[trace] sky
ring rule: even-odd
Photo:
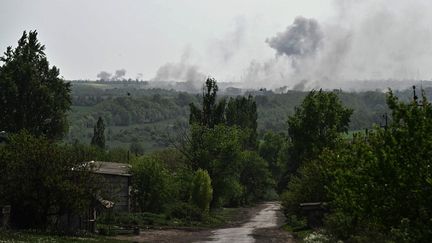
[[[7,46],[14,46],[24,30],[38,30],[40,40],[46,47],[46,53],[51,64],[60,68],[61,74],[65,79],[97,79],[100,72],[105,71],[114,77],[162,81],[200,81],[208,75],[220,81],[242,82],[254,87],[264,86],[313,87],[342,81],[386,79],[432,79],[432,67],[432,1],[426,0],[220,0],[72,0],[0,0],[0,49],[5,50]]]
[[[50,63],[59,67],[63,76],[67,79],[97,79],[96,75],[101,71],[114,72],[119,69],[125,69],[127,77],[135,78],[141,72],[143,79],[153,79],[159,67],[167,63],[179,62],[182,57],[189,56],[191,62],[205,62],[207,58],[223,58],[220,50],[230,41],[240,41],[246,48],[234,62],[235,67],[217,64],[193,63],[202,66],[206,75],[227,76],[227,71],[232,71],[234,76],[247,67],[251,59],[262,60],[275,54],[265,43],[266,38],[283,29],[298,15],[305,15],[323,19],[331,10],[331,2],[316,0],[277,0],[271,1],[259,0],[220,0],[216,1],[204,0],[90,0],[0,0],[0,49],[5,50],[7,46],[14,46],[24,30],[38,30],[40,42],[46,45],[46,52]],[[239,28],[243,28],[238,40],[230,40],[230,36]]]

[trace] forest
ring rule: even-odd
[[[111,161],[123,163],[131,168],[131,212],[101,211],[97,220],[98,232],[108,235],[115,234],[114,228],[127,225],[142,228],[151,226],[192,227],[218,227],[226,223],[230,209],[249,206],[264,201],[280,201],[286,218],[285,228],[295,234],[311,230],[320,235],[322,242],[428,242],[432,237],[432,172],[431,168],[432,134],[432,106],[430,100],[431,90],[414,87],[403,91],[389,91],[348,92],[337,90],[290,91],[282,93],[264,90],[246,92],[242,95],[221,95],[217,81],[211,77],[204,80],[202,93],[196,94],[159,89],[137,89],[135,85],[85,82],[77,83],[63,80],[57,67],[49,65],[44,47],[38,40],[36,31],[24,32],[15,49],[7,48],[0,67],[0,128],[9,135],[0,146],[0,205],[10,205],[10,228],[17,230],[35,230],[39,232],[59,234],[77,234],[58,227],[61,215],[85,212],[99,195],[103,184],[86,161]],[[300,204],[309,202],[320,203],[324,211],[320,228],[308,228]]]
[[[112,147],[121,147],[127,149],[131,147],[140,148],[140,152],[161,149],[168,147],[172,139],[178,136],[178,132],[187,127],[189,114],[189,103],[200,103],[199,94],[160,89],[144,89],[134,83],[125,82],[121,85],[106,82],[102,83],[86,82],[72,82],[72,105],[68,115],[70,126],[69,131],[65,138],[68,143],[77,142],[88,143],[93,135],[93,127],[98,118],[102,117],[106,125],[107,131],[107,146]],[[289,91],[285,93],[275,93],[271,91],[245,91],[244,96],[252,95],[256,101],[258,117],[257,121],[258,125],[257,130],[260,140],[266,132],[287,133],[287,118],[294,113],[294,108],[299,105],[308,92],[304,91]],[[385,99],[385,93],[378,91],[356,92],[337,91],[336,92],[344,105],[354,110],[350,121],[349,128],[350,133],[371,128],[375,125],[382,125],[386,121],[383,117],[388,111]],[[405,101],[411,94],[412,90],[406,90],[395,93]],[[225,99],[237,97],[220,91],[219,99]]]

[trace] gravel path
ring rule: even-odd
[[[280,227],[283,222],[283,216],[280,210],[280,203],[269,202],[264,204],[265,206],[258,214],[242,225],[238,227],[229,228],[212,231],[212,235],[209,241],[202,241],[208,243],[212,242],[215,243],[222,243],[237,242],[241,243],[266,242],[293,242],[292,236],[288,233],[280,229]]]
[[[231,223],[227,228],[212,230],[177,229],[151,230],[142,231],[139,236],[120,236],[115,238],[125,240],[136,242],[187,242],[218,243],[228,242],[251,243],[255,242],[260,243],[279,243],[286,242],[290,243],[294,242],[292,236],[287,232],[279,228],[283,223],[284,217],[280,210],[280,204],[275,202],[260,204],[256,207],[239,209],[239,215],[236,221]]]

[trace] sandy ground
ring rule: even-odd
[[[143,230],[140,235],[134,236],[119,236],[115,238],[135,242],[177,242],[181,243],[186,242],[243,242],[247,243],[258,242],[258,243],[271,242],[279,243],[286,242],[295,242],[289,233],[279,229],[284,220],[283,215],[280,210],[280,204],[272,202],[260,204],[255,207],[247,208],[240,208],[236,218],[232,221],[228,223],[226,227],[217,230],[187,228],[177,229],[149,230]]]

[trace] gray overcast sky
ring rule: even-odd
[[[185,62],[199,66],[201,72],[222,79],[230,79],[237,80],[252,60],[262,61],[275,55],[275,51],[266,44],[265,40],[284,30],[299,15],[320,20],[328,18],[334,11],[333,1],[316,0],[162,0],[70,0],[0,0],[0,49],[3,53],[7,46],[15,46],[23,30],[37,30],[42,43],[46,45],[48,58],[51,64],[58,66],[66,79],[96,79],[97,73],[104,70],[112,73],[116,70],[123,68],[127,70],[126,77],[134,78],[141,72],[144,79],[154,78],[159,67],[169,62]]]

